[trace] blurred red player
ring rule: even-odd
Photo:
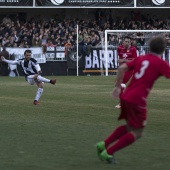
[[[130,62],[125,63],[121,65],[118,69],[117,80],[115,87],[112,94],[114,99],[119,97],[121,90],[121,84],[124,74],[128,70],[133,70],[134,72],[130,82],[128,86],[123,93],[120,98],[121,104],[121,111],[119,116],[119,120],[124,119],[126,123],[117,127],[106,139],[98,143],[97,144],[97,151],[99,158],[110,163],[116,164],[116,162],[113,156],[118,151],[134,143],[138,138],[142,137],[144,129],[147,123],[147,98],[155,82],[160,76],[164,76],[170,79],[170,67],[167,62],[162,59],[161,56],[165,50],[166,44],[165,39],[161,37],[155,37],[151,39],[149,46],[150,46],[150,53],[142,56],[138,57]]]
[[[137,53],[136,48],[137,47],[131,46],[131,38],[129,36],[125,36],[123,42],[123,44],[119,46],[117,50],[119,58],[118,62],[119,64],[120,65],[124,63],[128,62],[136,58],[137,57]],[[126,87],[126,83],[129,81],[133,74],[133,70],[125,72],[121,85],[121,94],[120,94],[121,96],[123,92]],[[119,108],[122,106],[119,104],[114,107]]]

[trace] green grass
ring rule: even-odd
[[[118,102],[111,99],[111,92],[114,86],[114,76],[107,77],[99,76],[91,76],[77,77],[72,76],[68,77],[58,77],[56,86],[48,84],[44,84],[44,92],[40,100],[41,104],[39,107],[32,104],[37,88],[29,85],[25,82],[23,77],[16,78],[0,77],[0,169],[3,170],[107,170],[169,170],[170,164],[170,81],[163,78],[158,80],[148,99],[148,124],[145,130],[144,136],[133,145],[116,153],[115,156],[119,163],[117,166],[109,165],[98,160],[95,148],[95,144],[109,135],[115,127],[125,122],[116,121],[120,110],[113,108]]]

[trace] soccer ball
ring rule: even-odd
[[[165,0],[152,0],[152,2],[156,5],[161,5],[166,2],[165,1]]]
[[[51,0],[51,2],[55,5],[59,5],[63,3],[65,1],[63,0]]]

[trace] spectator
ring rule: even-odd
[[[65,45],[65,54],[67,57],[67,54],[71,51],[72,45],[70,41],[70,39],[68,39],[66,44]]]
[[[17,13],[14,18],[14,20],[7,15],[4,19],[0,25],[0,40],[3,45],[7,44],[8,45],[15,46],[12,44],[17,43],[18,47],[21,46],[23,40],[28,42],[29,47],[36,45],[40,47],[47,44],[47,39],[51,39],[53,45],[64,46],[68,38],[69,38],[73,46],[76,44],[77,35],[76,24],[80,25],[79,26],[79,36],[78,34],[79,41],[79,45],[83,46],[86,38],[87,37],[91,36],[91,40],[93,47],[100,43],[97,42],[102,40],[96,36],[98,31],[104,32],[105,29],[132,29],[136,30],[141,29],[169,29],[170,27],[168,18],[164,19],[159,19],[156,15],[144,14],[137,12],[131,11],[129,16],[124,17],[113,15],[111,10],[105,11],[101,9],[97,9],[95,14],[95,18],[89,19],[81,19],[77,18],[69,19],[63,19],[57,15],[54,17],[49,17],[49,20],[44,20],[37,19],[33,17],[29,19],[21,19]],[[115,38],[112,44],[121,44],[122,36]],[[142,45],[146,42],[144,42],[142,37],[137,40],[137,45]],[[10,38],[14,36],[14,40],[12,43]],[[39,40],[35,40],[35,37],[39,37]],[[32,42],[36,41],[36,43]]]
[[[48,38],[46,45],[48,47],[55,47],[55,46],[50,38],[49,40]]]
[[[8,76],[9,72],[8,68],[8,64],[3,62],[0,60],[0,75],[3,76]],[[4,56],[5,59],[9,60],[10,59],[10,55],[8,51],[7,52],[5,45],[0,53],[0,59],[2,55],[3,56]]]
[[[11,24],[11,17],[10,19],[9,15],[7,15],[3,18],[2,22],[4,25],[9,24]]]
[[[84,40],[83,49],[82,48],[83,51],[84,56],[85,55],[89,55],[91,51],[92,43],[90,35],[88,38],[87,36]]]
[[[35,47],[40,47],[41,45],[41,41],[38,35],[34,35],[32,39],[32,46]]]

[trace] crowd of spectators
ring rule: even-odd
[[[29,48],[30,47],[53,46],[63,46],[68,45],[68,39],[73,47],[77,42],[77,24],[79,25],[78,40],[81,46],[83,51],[89,51],[91,46],[100,46],[104,31],[107,29],[110,30],[125,30],[123,29],[132,30],[170,30],[170,18],[160,19],[155,15],[143,14],[136,12],[131,11],[128,16],[122,17],[118,16],[114,17],[112,14],[112,10],[109,10],[105,13],[99,9],[96,9],[95,15],[92,19],[70,18],[60,19],[60,17],[57,13],[54,17],[51,17],[48,21],[37,19],[37,21],[34,17],[24,20],[20,20],[17,14],[12,20],[8,15],[3,19],[0,25],[0,46],[13,47]],[[144,45],[145,42],[143,33],[136,33],[132,35],[134,44],[139,45]],[[114,34],[109,35],[108,40],[108,44],[112,45],[116,44],[120,44],[122,39],[121,35],[120,33],[115,36]],[[167,40],[170,34],[166,33]]]

